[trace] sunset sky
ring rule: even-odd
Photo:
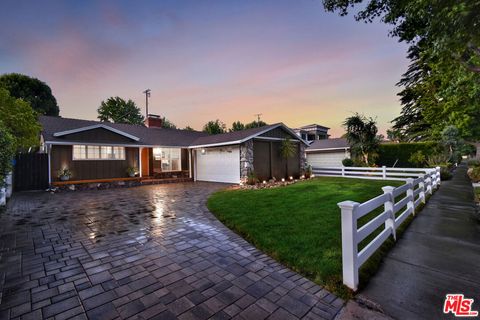
[[[341,122],[354,111],[377,117],[381,132],[390,126],[389,121],[398,115],[400,108],[395,84],[407,67],[406,46],[388,37],[388,26],[381,23],[367,24],[355,21],[353,16],[340,17],[336,14],[325,12],[320,0],[260,1],[247,0],[187,1],[21,1],[2,1],[0,13],[0,73],[18,72],[39,78],[51,87],[60,107],[60,116],[95,120],[100,102],[111,96],[118,96],[135,101],[144,113],[143,89],[151,88],[150,112],[165,116],[180,127],[189,125],[199,130],[206,121],[219,118],[229,126],[235,120],[250,122],[256,113],[263,113],[262,119],[268,123],[283,122],[292,127],[315,123],[331,127],[332,136],[342,135]]]

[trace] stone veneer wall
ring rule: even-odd
[[[300,170],[300,174],[303,174],[304,171],[307,166],[306,147],[301,141],[299,150],[300,152],[299,156]]]
[[[251,139],[241,144],[240,145],[240,178],[242,182],[245,182],[247,178],[249,173],[254,172],[254,166],[253,143],[253,139]]]

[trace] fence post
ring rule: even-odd
[[[425,188],[425,179],[426,175],[423,175],[419,178],[421,178],[421,180],[419,184],[420,192],[420,197],[422,200],[420,201],[424,204],[426,203]]]
[[[341,171],[342,177],[345,177],[345,168],[346,167],[342,166],[342,170]]]
[[[437,189],[440,185],[441,183],[441,169],[438,165],[435,169],[436,169],[437,176],[436,176],[437,178],[436,185]]]
[[[387,177],[386,172],[386,166],[382,166],[382,176],[385,181]]]
[[[406,183],[410,185],[408,189],[407,190],[406,194],[409,200],[407,203],[407,208],[410,209],[411,209],[413,215],[415,215],[414,195],[414,187],[413,182],[414,184],[414,179],[412,178],[408,178],[407,180],[406,178]]]
[[[430,171],[427,172],[426,184],[427,193],[431,195],[432,195],[432,172]]]
[[[394,206],[395,200],[393,194],[394,189],[395,191],[395,187],[389,186],[383,186],[382,189],[384,193],[389,195],[389,199],[384,203],[384,209],[385,211],[389,211],[391,212],[390,216],[385,222],[385,227],[386,229],[390,228],[394,239],[396,241],[395,219]]]
[[[357,232],[357,219],[355,215],[355,212],[360,203],[349,201],[344,201],[337,204],[341,210],[342,247],[342,257],[343,279],[343,283],[355,291],[357,290],[359,281],[358,268],[358,246],[356,238]]]

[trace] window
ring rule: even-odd
[[[161,172],[170,171],[181,171],[181,160],[180,149],[176,148],[153,148],[153,152],[154,160],[161,161]]]
[[[101,146],[73,145],[73,160],[125,160],[125,147]]]

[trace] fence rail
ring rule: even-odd
[[[426,174],[437,171],[435,168],[391,168],[383,166],[384,167],[312,167],[312,173],[318,176],[338,176],[350,178],[375,179],[392,180],[399,180],[403,181],[409,178],[417,178]]]
[[[421,173],[419,177],[415,178],[407,178],[405,184],[399,187],[384,186],[382,189],[384,193],[374,198],[362,203],[358,203],[353,201],[346,201],[337,203],[341,210],[342,244],[342,253],[343,283],[352,289],[357,290],[359,282],[359,269],[376,250],[391,236],[396,240],[396,231],[401,224],[406,220],[409,215],[414,215],[417,207],[422,203],[426,203],[427,195],[431,195],[440,186],[440,167],[433,169],[423,169],[425,173]],[[378,215],[362,226],[358,229],[358,219],[362,218],[376,209],[383,206],[383,212]],[[358,247],[360,243],[382,226],[384,226],[382,230],[364,248],[359,251]],[[420,172],[418,168],[412,172]],[[396,201],[396,199],[403,195],[401,199]]]

